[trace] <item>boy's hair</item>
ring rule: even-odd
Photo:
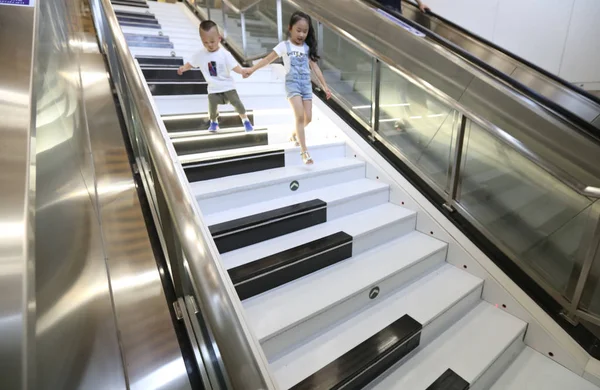
[[[211,20],[206,20],[201,22],[199,28],[199,32],[202,31],[208,32],[209,31],[213,28],[217,28],[217,24]]]

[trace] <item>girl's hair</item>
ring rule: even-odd
[[[309,27],[308,32],[305,39],[306,44],[309,46],[309,57],[312,61],[317,62],[319,58],[318,51],[318,44],[315,35],[315,33],[310,16],[305,13],[300,11],[295,11],[292,15],[290,19],[288,33],[288,37],[291,30],[296,23],[302,19],[306,20]]]

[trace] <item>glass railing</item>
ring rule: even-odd
[[[335,0],[327,5],[340,11],[323,12],[325,5],[311,0],[265,0],[254,4],[244,12],[226,11],[228,24],[223,26],[233,49],[243,58],[254,59],[256,53],[267,52],[286,34],[290,14],[299,7],[313,17],[322,56],[320,64],[337,105],[370,133],[370,139],[377,141],[395,155],[445,200],[444,207],[464,218],[524,271],[564,308],[564,316],[572,323],[583,320],[600,326],[600,266],[598,253],[600,209],[597,171],[585,171],[586,167],[573,168],[576,162],[565,162],[569,157],[559,145],[536,148],[531,124],[538,120],[566,134],[564,140],[575,139],[588,150],[600,148],[594,139],[582,140],[577,125],[567,122],[559,114],[547,115],[549,110],[500,82],[493,85],[496,90],[508,89],[503,98],[512,94],[514,99],[524,101],[528,117],[536,117],[530,122],[508,119],[506,115],[497,121],[490,120],[489,110],[485,113],[472,110],[461,95],[469,95],[466,88],[454,98],[410,69],[411,62],[393,63],[390,54],[376,51],[383,37],[367,33],[348,20],[344,28],[335,22],[359,12],[359,1],[354,6],[337,9]],[[469,69],[474,78],[493,84],[482,69]],[[396,41],[408,40],[406,30],[398,28]],[[265,22],[260,29],[251,26],[250,20]],[[461,59],[450,57],[454,63],[461,64]]]

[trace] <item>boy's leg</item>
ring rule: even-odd
[[[241,101],[238,94],[236,90],[232,90],[224,93],[227,101],[231,104],[239,115],[242,120],[242,121],[246,122],[248,119],[245,107]]]
[[[218,106],[220,103],[221,98],[219,95],[221,94],[208,94],[209,118],[211,122],[216,122],[218,118]]]

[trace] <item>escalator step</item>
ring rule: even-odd
[[[285,166],[285,155],[284,150],[277,150],[258,153],[244,154],[233,157],[229,157],[184,164],[183,167],[188,180],[191,182],[214,179],[229,176],[261,171],[270,169],[281,168]]]
[[[338,232],[333,234],[258,260],[233,268],[228,271],[240,299],[244,300],[312,273],[331,265],[352,257],[352,237],[344,232]]]
[[[309,227],[326,222],[327,218],[327,204],[319,199],[299,203],[228,221],[210,226],[209,229],[220,253],[224,253],[288,234]]]
[[[420,323],[408,315],[404,315],[391,324],[309,377],[291,388],[295,390],[336,389],[353,389],[362,388],[371,382],[413,350],[419,346],[422,327]]]

